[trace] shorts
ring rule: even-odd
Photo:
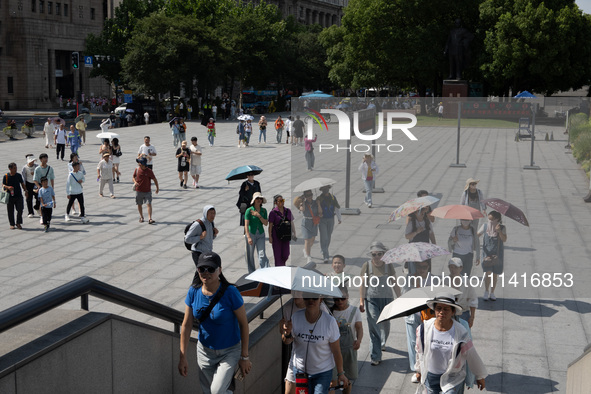
[[[189,164],[187,164],[183,166],[177,166],[177,171],[180,172],[185,172],[189,171],[189,166],[190,168]]]
[[[292,360],[290,357],[290,360],[286,374],[285,379],[283,380],[293,383],[297,382],[296,381],[295,376],[293,372],[293,367]]]
[[[142,205],[145,203],[149,205],[151,205],[152,199],[152,195],[151,191],[149,192],[142,192],[136,191],[136,204],[138,205]]]
[[[190,168],[190,175],[200,175],[201,171],[201,165],[191,165]]]
[[[113,164],[120,164],[120,157],[116,156],[114,156],[113,154],[112,159]]]
[[[296,138],[302,138],[304,137],[304,133],[303,130],[293,131],[293,136]]]

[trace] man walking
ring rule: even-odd
[[[149,219],[149,224],[154,224],[155,222],[152,218],[152,204],[151,181],[152,179],[156,187],[155,193],[158,194],[159,190],[158,182],[153,172],[148,166],[146,157],[143,157],[135,160],[140,166],[134,170],[133,177],[134,186],[136,193],[136,202],[140,216],[139,220],[140,224],[144,222],[144,218],[142,209],[142,205],[146,202]]]
[[[61,152],[61,160],[64,160],[65,151],[65,147],[68,141],[67,132],[64,127],[64,123],[60,123],[59,128],[55,132],[54,141],[56,145],[56,157],[59,161],[60,157],[60,150]]]
[[[87,125],[84,119],[85,118],[81,116],[75,126],[78,131],[80,138],[82,141],[82,145],[84,145],[86,141],[86,129]]]
[[[194,135],[191,139],[190,154],[191,152],[190,159],[190,174],[193,179],[193,185],[197,190],[199,187],[198,183],[201,170],[201,160],[202,152],[200,147],[197,142],[199,140]]]
[[[152,145],[150,145],[150,137],[145,135],[144,140],[144,144],[139,147],[138,154],[138,159],[146,158],[147,164],[147,168],[153,170],[153,157],[157,155],[156,148]]]
[[[192,258],[196,267],[199,259],[199,258],[202,253],[209,253],[213,251],[213,242],[218,234],[218,230],[213,223],[216,215],[216,211],[214,205],[206,205],[203,209],[203,214],[202,218],[195,221],[193,223],[185,235],[185,242],[190,243],[191,245]],[[196,270],[193,282],[194,283],[198,276],[198,272]]]

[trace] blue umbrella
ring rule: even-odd
[[[248,175],[258,175],[264,170],[259,167],[252,165],[244,165],[246,166],[241,166],[234,169],[230,171],[230,172],[225,179],[229,181],[236,180],[246,179]]]
[[[315,92],[301,96],[301,98],[331,98],[335,96],[333,96],[329,94],[324,93],[321,91],[315,91]]]
[[[524,91],[513,97],[516,98],[537,98],[536,96],[531,93],[527,91]]]

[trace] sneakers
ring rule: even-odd
[[[372,359],[371,364],[372,366],[376,366],[380,364],[381,361],[373,360]]]
[[[39,222],[42,226],[43,222],[43,218],[41,216]]]
[[[86,217],[82,217],[80,218],[82,223],[84,224],[89,222],[89,218],[88,220]]]
[[[32,214],[28,214],[28,218],[32,218],[35,216]]]
[[[496,301],[497,299],[494,293],[491,292],[489,298],[492,301]]]
[[[46,225],[44,227],[44,232],[48,232],[49,231],[49,227],[50,226]]]
[[[71,220],[69,215],[67,213],[65,216],[65,221],[68,222]]]
[[[489,298],[489,292],[485,290],[483,297],[484,301],[487,301]]]
[[[181,188],[182,187],[184,183],[181,179],[180,184]]]
[[[195,188],[195,189],[199,189],[200,188],[196,183]]]
[[[414,383],[419,383],[419,380],[417,378],[416,373],[413,373],[413,374],[411,378],[411,382]]]
[[[185,182],[183,185],[184,190],[185,189],[187,189],[187,186]]]
[[[372,204],[370,203],[367,204],[368,208],[372,208]]]

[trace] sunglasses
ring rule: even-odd
[[[347,298],[334,298],[335,303],[336,301],[340,301],[343,302],[347,300]]]
[[[278,199],[276,200],[279,204],[279,201],[281,203],[285,202],[285,199]]]
[[[371,253],[372,257],[383,256],[384,254],[384,252],[373,252],[375,253]]]
[[[206,272],[213,273],[218,269],[210,266],[200,266],[202,267],[198,267],[197,269],[199,273],[204,273]]]
[[[315,300],[313,301],[319,300],[319,297],[313,298],[308,298],[306,297],[302,299],[306,300],[304,301]]]

